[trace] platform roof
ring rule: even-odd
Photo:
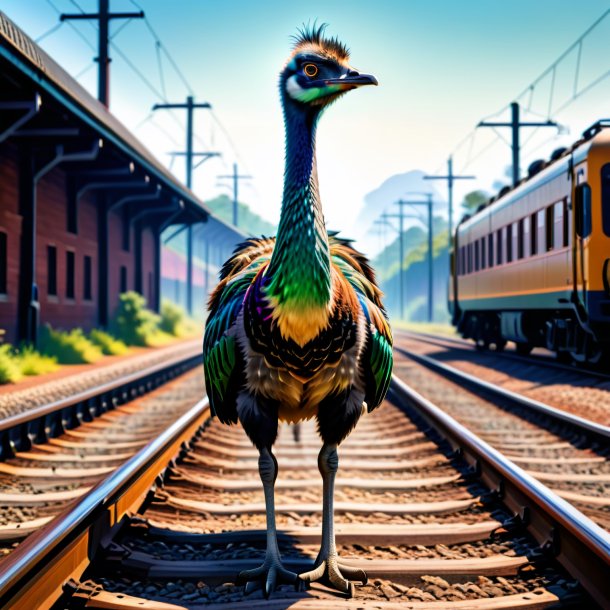
[[[120,150],[124,155],[184,202],[191,212],[201,219],[210,219],[215,227],[228,237],[232,235],[235,241],[242,239],[245,234],[231,225],[216,217],[195,194],[176,178],[107,108],[96,99],[40,47],[4,14],[0,10],[0,61],[7,61],[35,87],[41,90],[41,94],[49,96],[63,108],[79,119],[104,140],[106,147],[109,143]]]

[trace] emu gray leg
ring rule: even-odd
[[[282,565],[277,539],[277,534],[275,520],[274,497],[274,487],[278,469],[276,458],[268,448],[259,449],[259,473],[263,485],[266,505],[267,537],[267,544],[265,560],[262,565],[255,569],[243,571],[238,575],[238,583],[246,583],[246,594],[262,586],[265,597],[269,597],[279,584],[294,584],[296,589],[300,588],[297,574],[286,569]]]
[[[322,541],[319,553],[313,570],[299,575],[299,578],[307,582],[317,581],[346,594],[349,598],[354,596],[354,585],[350,580],[360,581],[364,585],[367,581],[367,576],[363,570],[342,564],[339,560],[335,542],[334,523],[334,484],[339,461],[336,444],[324,444],[318,456],[318,465],[323,481],[323,508]]]

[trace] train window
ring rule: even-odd
[[[553,204],[553,244],[555,248],[560,248],[565,245],[564,242],[564,200]]]
[[[119,288],[121,293],[123,293],[127,292],[127,267],[123,265],[120,268],[120,284]]]
[[[546,251],[546,235],[545,210],[539,210],[536,214],[537,218],[536,223],[536,242],[537,246],[536,253],[541,253]]]
[[[66,251],[66,298],[70,299],[74,299],[75,293],[75,253],[72,251]]]
[[[524,240],[524,232],[523,219],[521,219],[516,223],[517,227],[516,236],[517,240],[516,249],[517,259],[522,259],[524,256],[524,246],[523,248]]]
[[[505,229],[506,253],[506,262],[508,263],[512,262],[513,258],[513,225],[511,224],[506,226]]]
[[[531,240],[530,243],[530,255],[535,256],[537,253],[537,233],[536,216],[536,212],[530,216],[530,230],[531,228],[530,235]]]
[[[522,226],[522,240],[521,245],[522,251],[521,255],[524,259],[531,255],[531,216],[527,216],[520,221]]]
[[[601,172],[601,187],[602,210],[603,228],[605,235],[610,236],[610,163],[603,165]]]
[[[481,268],[484,269],[487,267],[486,260],[486,256],[487,252],[486,247],[486,238],[484,235],[480,240],[480,248],[481,264]]]
[[[568,206],[568,200],[564,198],[563,203],[563,211],[564,221],[563,225],[564,229],[563,234],[563,243],[564,247],[570,246],[571,240],[571,217],[570,210]]]
[[[493,259],[494,251],[494,234],[493,232],[488,235],[487,239],[488,247],[488,265],[489,267],[493,267],[494,263]]]
[[[546,208],[546,250],[549,251],[555,248],[554,236],[554,206],[550,206]]]
[[[57,251],[55,246],[47,245],[47,294],[50,296],[57,296]]]
[[[591,221],[591,187],[586,183],[582,183],[577,186],[575,192],[575,208],[576,232],[580,237],[585,238],[589,236],[592,230]]]
[[[497,244],[496,253],[496,264],[500,266],[503,262],[503,248],[502,229],[498,229],[496,233],[496,240]]]
[[[480,267],[479,240],[476,240],[473,245],[474,245],[474,272],[479,271]]]
[[[0,294],[7,294],[7,270],[8,266],[7,249],[7,233],[3,231],[0,231]]]
[[[92,300],[92,260],[91,256],[86,255],[84,256],[83,277],[83,296],[84,300]]]

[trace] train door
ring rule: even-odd
[[[573,291],[579,314],[584,318],[586,314],[586,296],[588,280],[587,249],[587,242],[592,230],[591,221],[591,189],[587,181],[586,166],[583,164],[575,168],[574,193],[573,198],[574,206],[573,256]]]

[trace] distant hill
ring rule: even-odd
[[[427,181],[422,178],[427,174],[420,169],[394,175],[385,180],[379,187],[367,194],[364,198],[364,207],[358,217],[352,232],[358,243],[358,247],[371,256],[378,251],[378,240],[373,223],[383,212],[396,213],[398,208],[393,202],[411,196],[418,200],[422,196],[409,193],[432,193],[438,211],[445,205],[444,198],[440,196],[432,181]]]
[[[275,225],[265,220],[253,211],[246,205],[240,202],[238,205],[238,224],[240,229],[251,235],[256,236],[264,235],[269,236],[275,235],[276,229]],[[221,195],[213,199],[205,201],[205,205],[217,216],[228,223],[232,223],[233,217],[233,203],[231,198],[226,195]]]

